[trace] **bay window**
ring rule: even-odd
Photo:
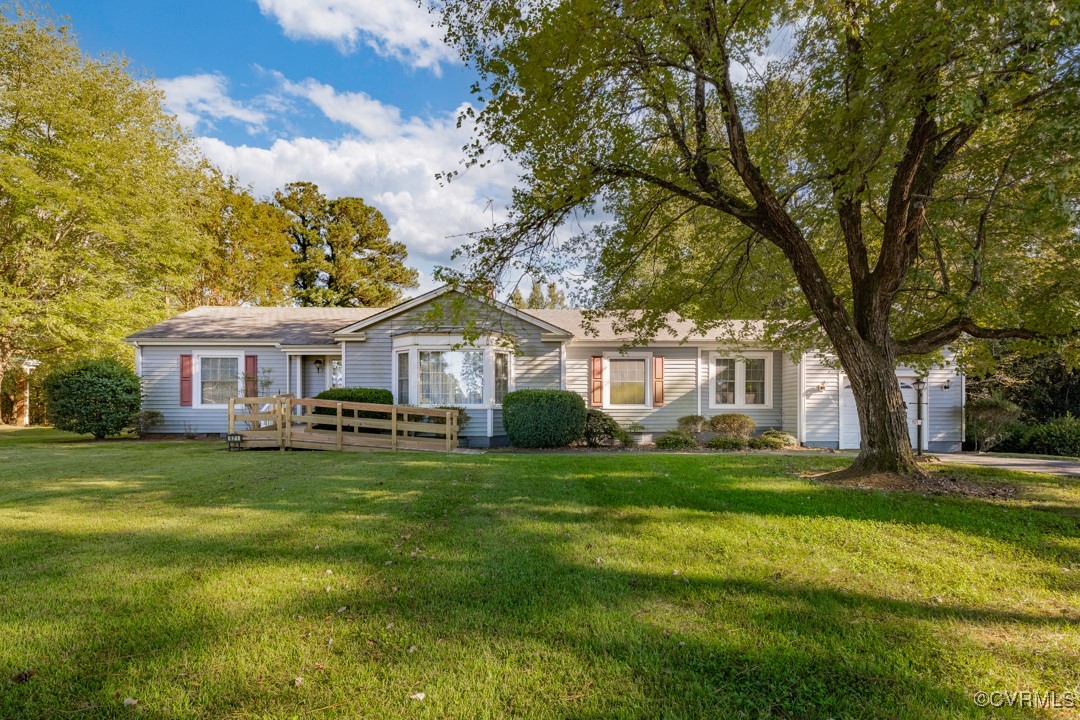
[[[719,353],[711,353],[709,366],[710,382],[709,407],[713,409],[737,408],[772,408],[772,352],[748,352],[743,354],[726,356]]]
[[[431,341],[436,340],[419,335],[395,339],[395,360],[393,364],[393,383],[397,403],[425,406],[443,406],[448,405],[474,407],[501,405],[506,394],[512,390],[512,353],[497,350],[493,347],[451,349],[455,343],[447,342],[441,347]]]

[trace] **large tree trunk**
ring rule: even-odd
[[[895,358],[866,345],[849,349],[841,354],[841,363],[850,380],[860,421],[861,445],[860,453],[848,472],[863,474],[882,472],[906,475],[922,475],[923,471],[918,467],[910,441],[907,412],[895,371]]]

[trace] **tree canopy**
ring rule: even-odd
[[[1046,3],[940,1],[928,3],[675,0],[530,2],[449,0],[443,16],[448,39],[480,73],[475,140],[468,150],[469,164],[484,164],[496,147],[523,168],[507,225],[477,235],[465,251],[471,259],[464,274],[442,273],[457,281],[497,276],[510,263],[535,273],[586,257],[587,299],[600,309],[645,308],[645,314],[620,313],[622,328],[642,338],[656,334],[671,309],[708,328],[732,316],[763,316],[774,340],[790,347],[825,346],[834,350],[852,383],[863,431],[862,468],[914,471],[894,368],[899,359],[925,356],[965,337],[1061,341],[1075,336],[1080,315],[1080,245],[1077,241],[1077,152],[1080,147],[1077,53],[1080,25],[1077,8]],[[583,215],[599,216],[593,229],[575,232]]]
[[[395,303],[401,299],[403,290],[418,287],[418,271],[405,265],[407,254],[404,244],[390,239],[388,225],[382,214],[359,198],[348,197],[328,199],[313,182],[295,182],[275,193],[275,203],[286,212],[290,220],[289,233],[294,254],[293,264],[295,273],[291,295],[294,301],[303,306],[344,306],[377,307]]]
[[[12,18],[0,17],[0,378],[14,357],[36,356],[47,362],[60,348],[77,345],[87,353],[119,353],[120,338],[139,326],[168,314],[176,293],[189,287],[192,270],[206,243],[192,220],[192,194],[199,192],[203,178],[198,158],[173,119],[162,111],[160,94],[151,83],[132,76],[122,59],[91,59],[80,52],[69,29],[46,18],[30,17],[17,10]]]

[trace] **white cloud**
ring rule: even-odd
[[[436,17],[429,10],[427,3],[419,4],[414,0],[256,0],[263,14],[274,18],[289,37],[333,42],[344,51],[352,51],[361,41],[382,55],[396,58],[414,67],[428,68],[437,73],[441,62],[455,62],[458,56],[442,41],[442,33],[435,25]]]
[[[233,120],[247,125],[250,131],[261,130],[267,119],[267,114],[253,107],[244,105],[228,96],[228,79],[217,73],[190,75],[156,81],[156,85],[165,92],[165,108],[176,116],[182,125],[191,130],[206,130],[214,127],[214,121],[224,119]]]
[[[399,108],[381,103],[362,92],[339,92],[331,86],[316,81],[310,78],[300,82],[293,82],[286,79],[278,73],[273,74],[280,79],[282,92],[304,98],[318,107],[326,117],[336,122],[340,122],[351,126],[368,137],[375,138],[387,137],[399,133],[401,129],[401,114]]]
[[[493,200],[496,221],[504,219],[504,209],[518,170],[510,163],[497,163],[483,169],[471,169],[446,186],[435,179],[435,174],[461,168],[462,147],[470,138],[470,128],[455,126],[459,110],[430,118],[410,118],[393,127],[389,120],[379,122],[377,129],[366,136],[326,139],[303,137],[275,140],[270,146],[232,145],[213,137],[197,138],[204,154],[220,168],[254,187],[257,194],[268,195],[287,183],[302,180],[314,182],[329,196],[357,196],[381,210],[390,224],[392,238],[404,242],[410,254],[409,263],[422,271],[422,291],[433,287],[432,268],[449,262],[451,252],[464,242],[460,235],[490,226],[493,219],[488,199]],[[380,118],[398,118],[399,110],[364,95],[363,104]],[[307,79],[296,87],[317,87],[320,99],[347,97]],[[328,114],[341,108],[338,102],[327,102]]]

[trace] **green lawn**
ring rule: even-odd
[[[827,456],[671,455],[463,455],[224,452],[222,442],[61,442],[60,434],[0,432],[0,718],[289,718],[427,717],[948,718],[988,716],[971,698],[976,690],[1069,690],[1080,684],[1080,483],[1057,478],[974,471],[1023,484],[1020,499],[1004,502],[837,489],[797,478],[796,472],[836,468],[847,461]],[[1001,717],[1043,717],[1041,710],[1003,709]]]

